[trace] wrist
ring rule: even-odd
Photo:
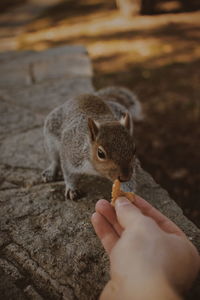
[[[159,272],[155,272],[155,274],[150,274],[149,275],[147,271],[144,277],[137,276],[126,278],[118,278],[112,279],[108,282],[103,291],[101,295],[100,300],[122,300],[120,299],[129,300],[142,300],[146,299],[151,300],[157,299],[168,300],[179,300],[183,299],[178,295],[178,293],[163,274]]]
[[[153,300],[157,299],[168,300],[181,300],[181,298],[178,293],[174,288],[167,278],[164,276],[162,272],[152,272],[150,273],[146,272],[145,276],[139,277],[134,277],[134,283],[133,280],[128,280],[128,282],[124,283],[124,290],[127,294],[124,298],[128,300],[130,299],[139,300],[144,299]]]

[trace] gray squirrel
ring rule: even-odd
[[[76,178],[78,174],[96,175],[107,178],[111,181],[118,179],[122,182],[130,182],[131,177],[135,177],[135,141],[133,131],[133,120],[139,120],[143,118],[140,103],[135,95],[131,91],[126,88],[120,87],[107,87],[91,94],[86,94],[78,96],[68,100],[62,105],[56,108],[47,116],[44,126],[44,132],[45,144],[51,163],[47,169],[43,171],[42,175],[44,182],[49,182],[54,181],[60,168],[63,174],[66,188],[65,196],[72,200],[77,200],[81,195],[77,187]],[[134,189],[133,185],[130,189]]]

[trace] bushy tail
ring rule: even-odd
[[[140,102],[137,97],[133,92],[128,89],[124,87],[119,87],[111,86],[98,90],[95,94],[103,97],[105,101],[109,101],[116,102],[125,107],[130,113],[135,121],[139,121],[143,120],[144,116],[142,111],[142,107]]]

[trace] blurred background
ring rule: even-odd
[[[93,83],[96,89],[110,85],[120,85],[128,87],[136,93],[141,101],[145,112],[144,122],[136,124],[135,131],[137,138],[137,149],[143,168],[151,174],[157,182],[167,189],[172,198],[181,206],[185,214],[200,227],[200,80],[200,7],[199,0],[181,0],[177,1],[163,0],[0,0],[0,51],[25,50],[29,49],[38,51],[61,45],[84,44],[91,58],[94,71]]]

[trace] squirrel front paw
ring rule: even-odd
[[[78,190],[66,189],[65,196],[65,198],[73,201],[77,201],[81,196],[79,191]]]
[[[48,167],[50,168],[48,168],[42,172],[42,179],[45,183],[49,182],[53,182],[55,179],[55,174],[54,170],[51,169],[53,168]]]

